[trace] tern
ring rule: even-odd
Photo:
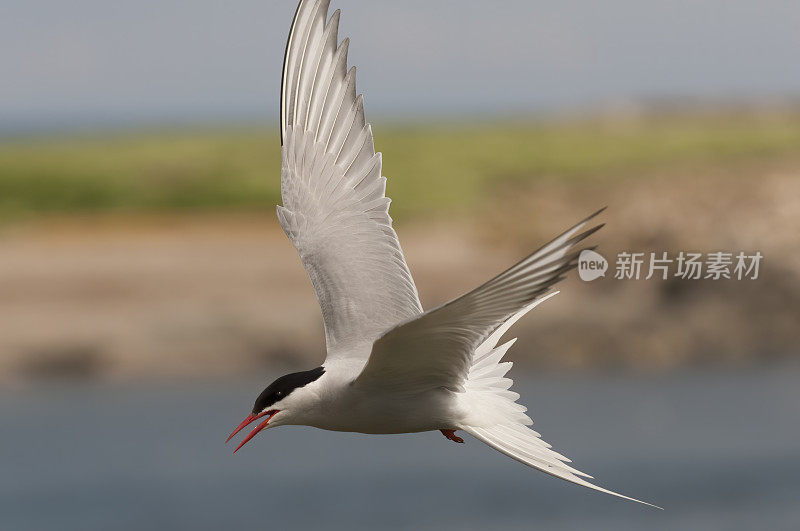
[[[338,42],[339,10],[328,19],[329,0],[300,0],[291,28],[283,66],[280,117],[282,152],[281,183],[282,206],[276,207],[280,224],[296,248],[318,298],[324,322],[327,356],[321,367],[280,377],[259,394],[250,413],[233,432],[227,441],[256,420],[264,419],[245,437],[234,453],[264,429],[285,425],[305,425],[327,430],[379,434],[413,433],[439,430],[449,441],[464,443],[456,433],[459,429],[524,464],[570,482],[644,504],[589,482],[590,476],[568,465],[572,461],[555,451],[537,433],[506,376],[512,364],[501,360],[515,341],[500,342],[502,336],[521,317],[553,295],[552,287],[577,265],[580,243],[604,225],[588,227],[598,211],[487,283],[439,307],[424,311],[388,212],[390,200],[385,194],[386,178],[382,176],[382,155],[374,151],[372,127],[366,122],[362,95],[356,93],[356,68],[347,69],[348,39]]]

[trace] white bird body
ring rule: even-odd
[[[318,380],[318,385],[310,384],[309,391],[313,393],[318,392],[317,399],[299,418],[293,419],[292,424],[305,425],[332,431],[355,432],[369,434],[396,434],[461,428],[453,422],[458,416],[459,401],[451,391],[442,389],[430,390],[414,396],[400,396],[389,393],[382,393],[348,385],[346,378],[350,375],[325,372],[332,376]]]
[[[571,467],[567,458],[551,449],[530,426],[531,422],[506,376],[512,364],[501,360],[515,340],[500,344],[501,337],[519,318],[555,294],[549,290],[578,262],[576,245],[601,227],[585,228],[594,214],[484,285],[439,307],[424,312],[389,215],[380,153],[374,151],[371,126],[365,120],[362,97],[355,92],[355,68],[347,71],[348,40],[338,43],[339,11],[327,19],[329,0],[301,0],[291,29],[284,66],[281,103],[282,168],[281,173],[282,206],[277,207],[280,224],[297,249],[321,305],[328,354],[321,368],[280,378],[261,393],[251,413],[230,437],[258,418],[267,417],[238,448],[263,429],[284,425],[306,425],[328,430],[380,434],[407,433],[440,430],[451,440],[463,442],[453,431],[462,430],[520,462],[571,482],[629,499],[587,482],[587,475]]]

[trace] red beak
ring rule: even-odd
[[[233,453],[235,454],[237,451],[268,425],[269,421],[274,415],[278,413],[278,410],[269,410],[258,414],[251,414],[247,416],[231,434],[226,441],[226,443],[245,427],[256,420],[265,416],[269,417],[257,426],[240,444]]]

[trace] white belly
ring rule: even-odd
[[[349,389],[326,401],[326,407],[307,419],[308,425],[332,431],[343,431],[376,434],[410,433],[443,429],[458,429],[458,412],[454,393],[441,389],[414,396],[385,394],[373,392],[363,393]]]

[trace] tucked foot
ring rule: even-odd
[[[455,435],[455,430],[443,429],[439,431],[449,440],[453,441],[453,442],[462,444],[465,442],[462,438]]]

